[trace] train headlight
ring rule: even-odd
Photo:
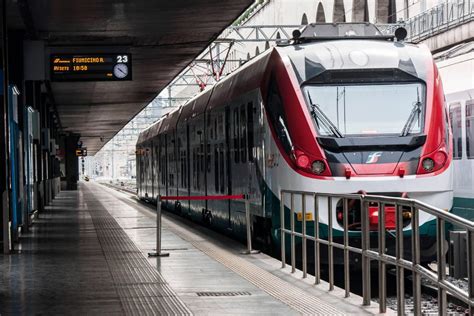
[[[322,174],[325,171],[326,167],[325,163],[323,161],[317,160],[312,163],[311,168],[314,173],[320,175],[318,174]]]
[[[434,168],[435,164],[433,160],[434,159],[429,158],[425,158],[422,162],[422,166],[425,171],[428,172],[432,171]]]

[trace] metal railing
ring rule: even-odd
[[[362,289],[363,305],[370,305],[371,299],[371,260],[378,261],[379,303],[380,313],[386,313],[386,265],[396,266],[397,312],[400,316],[405,314],[405,295],[404,274],[406,270],[411,271],[413,278],[414,315],[421,315],[421,277],[425,278],[438,289],[438,309],[440,315],[445,315],[447,308],[447,293],[466,303],[469,307],[470,316],[474,314],[474,223],[448,212],[413,199],[357,194],[328,194],[300,191],[280,190],[281,248],[282,268],[286,267],[286,236],[290,235],[290,258],[292,274],[296,269],[296,238],[301,239],[302,265],[303,278],[307,277],[308,262],[307,257],[307,241],[314,242],[314,264],[315,284],[320,284],[321,268],[320,244],[327,246],[329,291],[334,290],[334,248],[343,250],[344,282],[345,296],[350,297],[349,259],[350,253],[359,254],[362,258]],[[462,290],[446,279],[445,242],[445,223],[450,223],[467,232],[468,278],[468,292]],[[420,264],[420,238],[419,221],[420,211],[436,217],[436,228],[437,274]],[[369,203],[375,203],[378,207],[379,220],[377,225],[378,239],[377,247],[370,248],[370,236],[371,232],[369,218]],[[350,230],[348,220],[350,200],[360,201],[361,205],[361,231]],[[334,227],[333,204],[341,202],[343,212],[342,243],[333,241]],[[403,211],[411,211],[411,262],[404,257],[404,224]],[[395,231],[390,231],[385,228],[385,210],[386,205],[395,207]],[[314,227],[314,234],[307,234],[308,199],[312,203]],[[295,230],[295,197],[298,197],[298,206],[301,210],[301,223],[300,231]],[[385,237],[389,234],[395,238],[395,255],[387,253]],[[319,228],[321,215],[327,218],[328,229],[326,238],[321,237]],[[355,232],[361,233],[361,248],[350,244],[349,235]],[[288,229],[285,222],[285,208],[289,209],[290,224]],[[285,207],[285,197],[288,201],[288,194],[290,199]],[[321,210],[321,205],[325,205],[325,210]]]
[[[246,241],[247,247],[246,251],[242,252],[244,254],[255,254],[260,252],[259,250],[253,249],[252,242],[252,220],[250,212],[250,202],[249,195],[240,194],[238,195],[217,195],[195,196],[166,196],[158,195],[156,199],[157,205],[156,209],[157,211],[156,222],[157,226],[156,235],[156,251],[147,253],[149,257],[168,257],[170,253],[162,252],[162,243],[161,239],[162,231],[162,204],[163,200],[172,201],[186,201],[225,200],[243,200],[245,207],[246,235]]]
[[[426,11],[407,20],[405,24],[408,32],[408,37],[410,41],[418,42],[453,28],[470,21],[474,21],[474,0],[457,0],[453,1],[449,1],[438,5]]]

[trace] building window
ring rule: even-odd
[[[320,2],[317,7],[316,20],[317,23],[325,23],[326,21],[325,15],[324,8],[321,2]]]
[[[301,24],[302,25],[307,25],[308,23],[308,21],[306,13],[304,13],[302,17]]]
[[[335,0],[334,4],[333,17],[333,21],[331,22],[335,23],[346,22],[345,11],[344,3],[343,0]]]

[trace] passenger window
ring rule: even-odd
[[[205,156],[204,149],[204,145],[202,142],[200,145],[200,162],[201,166],[200,171],[203,172],[204,172],[204,166],[205,168],[204,164],[205,162],[204,160]]]
[[[218,158],[219,160],[218,153],[218,145],[215,145],[214,152],[214,177],[215,177],[214,181],[215,187],[215,191],[218,192],[219,186],[219,173]]]
[[[234,111],[233,129],[234,149],[233,148],[234,155],[234,160],[235,164],[240,162],[240,157],[239,138],[239,112],[238,108],[235,108]]]
[[[247,143],[246,139],[247,135],[246,120],[246,110],[245,105],[241,105],[240,110],[240,134],[241,140],[240,144],[241,158],[241,162],[244,163],[246,162],[246,155]]]
[[[452,103],[449,107],[449,114],[453,135],[453,159],[462,159],[462,128],[461,107],[461,103]]]
[[[217,139],[218,138],[217,125],[217,116],[214,120],[214,139]]]
[[[474,100],[472,99],[466,101],[466,147],[467,157],[470,159],[474,159]]]
[[[196,178],[197,180],[196,173],[197,167],[196,160],[197,162],[196,157],[196,151],[194,147],[193,152],[193,187],[195,190],[196,186]]]
[[[224,165],[224,147],[222,143],[220,147],[219,158],[220,177],[220,192],[223,193],[224,193],[225,186],[224,182],[225,176],[224,170],[225,172]]]
[[[253,106],[253,102],[249,102],[247,105],[247,119],[248,139],[248,159],[249,163],[254,161],[253,157],[254,137],[254,121],[253,117],[254,111]]]
[[[211,170],[211,148],[210,144],[207,144],[207,157],[206,161],[207,171],[209,174]]]

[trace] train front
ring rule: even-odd
[[[288,80],[297,92],[293,96],[287,95],[283,97],[283,104],[293,104],[292,110],[288,108],[282,121],[288,131],[288,139],[291,143],[290,162],[292,171],[282,171],[280,188],[288,187],[299,190],[326,193],[360,193],[413,198],[446,210],[451,210],[453,200],[452,181],[452,150],[451,135],[440,77],[430,52],[425,46],[387,40],[380,36],[350,39],[333,39],[310,41],[284,48],[279,51],[288,74]],[[435,254],[436,225],[433,217],[425,213],[420,213],[420,239],[423,250],[422,261],[429,261]],[[352,231],[360,231],[360,203],[351,203],[349,213],[349,226]],[[388,204],[385,208],[386,228],[390,230],[395,228],[395,207]],[[342,231],[343,218],[342,201],[333,208],[335,228]],[[371,230],[377,232],[378,206],[370,205],[369,210]],[[410,234],[410,211],[404,213],[405,232]],[[298,102],[301,106],[301,114],[294,106]],[[307,126],[301,124],[303,116]]]

